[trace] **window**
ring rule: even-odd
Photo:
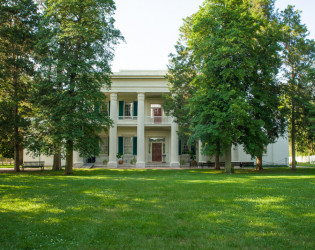
[[[183,147],[182,150],[182,154],[189,154],[189,150],[190,152],[189,147],[185,142],[182,147]]]
[[[133,110],[133,103],[125,103],[124,108],[124,116],[127,117],[131,117],[133,113],[132,114]]]
[[[162,116],[162,105],[160,104],[151,104],[151,117],[156,116]]]
[[[125,153],[123,154],[131,154],[129,155],[133,154],[133,137],[124,137],[123,140],[124,140],[123,144],[124,148],[123,152]]]
[[[181,139],[181,154],[189,154],[189,153],[191,149],[190,145],[188,145],[188,138],[184,137],[186,138]]]
[[[107,156],[108,152],[108,137],[104,136],[101,137],[100,146],[100,154],[106,154]]]

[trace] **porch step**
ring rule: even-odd
[[[85,163],[80,167],[76,167],[79,168],[93,168],[95,164],[96,163]]]
[[[169,163],[146,163],[146,166],[144,167],[149,168],[163,168],[167,167],[165,168],[169,167],[168,168],[170,167]]]

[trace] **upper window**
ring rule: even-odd
[[[151,104],[151,117],[156,116],[162,116],[162,105],[160,104]]]
[[[131,117],[133,113],[132,114],[133,110],[133,103],[125,103],[124,108],[124,116],[127,117]]]

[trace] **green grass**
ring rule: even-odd
[[[309,163],[304,163],[298,162],[297,165],[298,166],[312,167],[315,167],[315,164],[311,164],[308,162]]]
[[[179,249],[315,249],[315,168],[300,168],[295,173],[286,168],[271,168],[259,173],[251,169],[235,170],[235,175],[227,175],[219,171],[203,169],[177,170],[76,170],[74,176],[64,176],[62,171],[58,172],[46,171],[26,171],[18,174],[10,173],[0,174],[0,249]]]
[[[3,168],[14,168],[14,165],[0,165],[0,169]]]

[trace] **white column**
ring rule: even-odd
[[[138,108],[137,127],[137,158],[136,167],[139,168],[145,168],[145,145],[144,126],[145,112],[144,108],[145,94],[143,93],[138,93]]]
[[[197,161],[202,162],[206,162],[205,157],[205,156],[202,152],[202,143],[199,139],[198,144],[198,146],[199,160]]]
[[[117,168],[117,161],[116,157],[117,151],[117,115],[118,117],[117,110],[117,93],[111,93],[110,98],[110,117],[113,121],[113,127],[110,128],[109,135],[109,158],[108,167],[111,168]]]
[[[171,156],[170,167],[175,168],[176,168],[180,167],[178,151],[178,133],[177,135],[178,128],[178,124],[174,122],[174,118],[172,118],[171,129]]]

